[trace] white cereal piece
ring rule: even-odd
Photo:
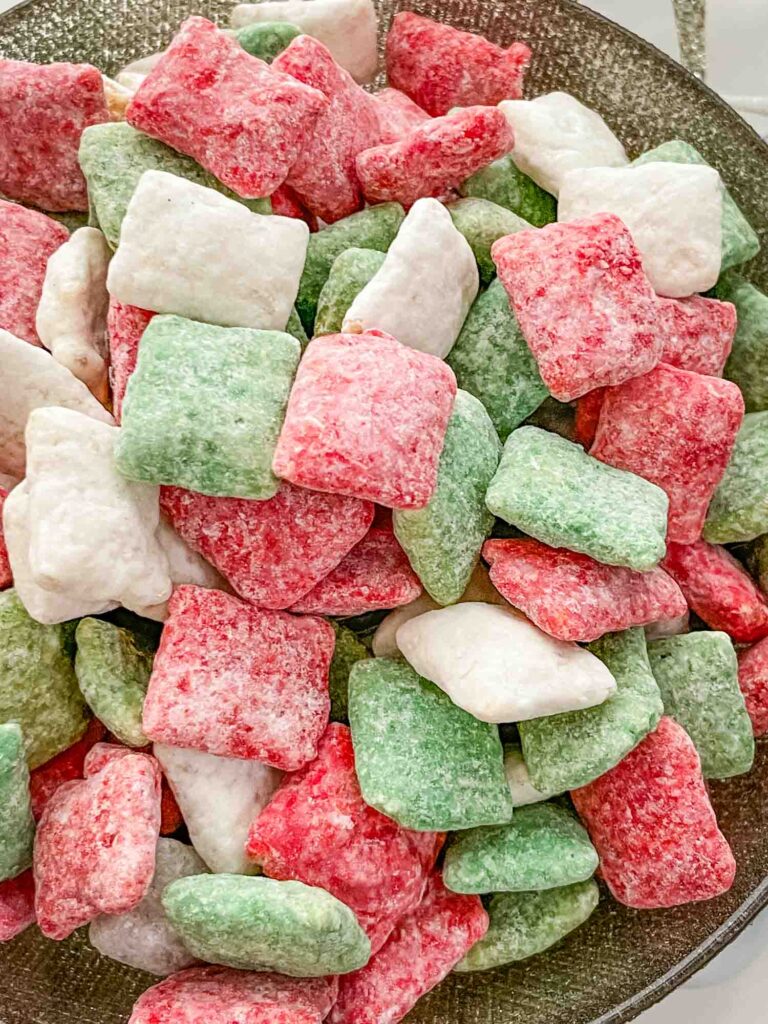
[[[34,409],[49,406],[60,406],[79,411],[104,423],[114,423],[112,416],[94,397],[85,385],[46,351],[21,340],[4,330],[0,331],[0,471],[17,479],[23,478],[25,467],[25,448],[24,433],[28,417]]]
[[[256,874],[260,869],[245,856],[245,845],[250,825],[267,804],[282,779],[282,773],[258,761],[226,758],[194,750],[155,743],[153,749],[182,812],[193,846],[212,871],[218,873]]]
[[[118,81],[123,74],[140,74],[146,77],[157,65],[164,55],[165,51],[161,51],[137,59],[126,65],[116,77]]]
[[[408,213],[378,272],[357,296],[344,318],[342,331],[352,333],[361,333],[373,329],[384,331],[411,348],[445,358],[455,343],[471,305],[479,291],[479,277],[475,258],[467,241],[455,227],[447,209],[437,199],[425,198],[417,201]]]
[[[505,747],[504,764],[504,769],[514,806],[525,806],[545,801],[558,794],[552,793],[542,793],[532,785],[520,746],[512,744]]]
[[[135,93],[146,78],[148,74],[139,72],[124,70],[116,75],[114,81],[119,85],[128,90],[133,94]]]
[[[628,158],[621,143],[599,114],[566,92],[554,92],[528,100],[505,100],[498,105],[514,129],[515,143],[511,156],[516,166],[546,191],[557,197],[566,172],[576,168],[602,166],[619,167],[628,164]]]
[[[558,206],[558,221],[571,221],[600,212],[614,213],[627,225],[642,257],[645,270],[656,292],[660,295],[679,298],[708,290],[717,282],[721,265],[722,183],[716,169],[703,165],[690,165],[665,162],[654,162],[634,167],[620,168],[600,167],[571,171],[563,180]]]
[[[378,33],[377,19],[372,0],[265,0],[265,2],[239,5],[233,11],[231,23],[235,29],[259,22],[286,22],[294,24],[306,34],[316,38],[327,47],[338,64],[345,68],[359,84],[367,84],[375,77],[378,67],[377,37]]]
[[[125,84],[102,74],[105,98],[111,121],[124,121],[126,111],[136,91],[136,88],[130,88]]]
[[[162,892],[166,886],[181,878],[207,873],[207,867],[192,847],[170,838],[159,838],[157,845],[154,877],[146,896],[132,911],[119,915],[101,915],[91,922],[89,929],[89,941],[101,954],[136,969],[164,977],[198,962],[188,951],[166,917],[161,901]]]
[[[36,321],[37,331],[44,346],[49,349],[55,359],[86,385],[100,402],[108,400],[107,363],[108,344],[107,335],[107,317],[109,302],[106,283],[111,251],[102,232],[96,228],[84,227],[76,231],[49,259]]]
[[[601,703],[616,690],[615,680],[604,664],[586,649],[550,637],[527,620],[505,608],[481,602],[471,602],[428,612],[400,626],[397,632],[397,643],[404,656],[418,673],[444,690],[454,703],[482,721],[495,723],[516,722],[595,706]]]
[[[684,614],[678,617],[660,620],[646,625],[645,630],[646,640],[650,641],[667,637],[685,634],[690,631],[690,615],[688,610]]]
[[[293,307],[305,261],[309,230],[304,220],[256,214],[216,191],[162,171],[146,171],[134,193],[122,225],[120,245],[108,272],[108,291],[119,302],[160,313],[181,315],[190,319],[222,326],[284,330]]]

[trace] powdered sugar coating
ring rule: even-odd
[[[722,377],[724,366],[731,352],[737,325],[736,307],[731,303],[695,295],[684,299],[660,298],[659,308],[665,327],[661,361],[682,370]]]
[[[85,759],[90,750],[106,736],[106,729],[97,719],[92,718],[82,738],[32,771],[30,775],[30,791],[33,815],[38,821],[52,794],[65,782],[83,778]]]
[[[390,144],[404,138],[416,127],[429,119],[429,115],[405,93],[395,88],[388,87],[374,94],[374,108],[377,112],[379,123],[379,144]]]

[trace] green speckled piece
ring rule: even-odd
[[[619,763],[645,736],[656,728],[664,710],[661,695],[649,662],[643,628],[635,628],[618,633],[608,634],[590,644],[588,649],[604,662],[616,680],[617,690],[608,700],[596,707],[526,721],[519,725],[524,755],[531,782],[538,789],[545,792],[559,793],[586,785]]]
[[[459,190],[462,197],[475,197],[485,199],[511,211],[535,227],[540,227],[557,220],[557,203],[555,198],[543,190],[529,177],[517,168],[510,154],[506,155],[481,169],[464,181]]]
[[[768,532],[768,411],[747,414],[737,435],[730,462],[710,504],[702,536],[711,543],[722,544],[748,541]]]
[[[459,387],[478,398],[484,405],[502,441],[542,404],[549,394],[519,327],[505,290],[500,281],[494,280],[486,291],[478,296],[471,308],[455,345],[446,360],[455,373]]]
[[[371,656],[368,648],[361,642],[353,631],[336,622],[331,622],[336,636],[333,656],[329,671],[329,687],[331,703],[330,720],[346,723],[348,719],[348,701],[349,677],[354,664]]]
[[[454,969],[458,972],[482,971],[531,957],[549,948],[587,920],[599,903],[599,889],[592,879],[569,886],[537,892],[500,893],[492,897],[487,908],[491,919],[488,933],[465,956]]]
[[[513,805],[503,768],[503,753],[497,727],[480,721],[452,703],[443,691],[418,675],[405,661],[381,658],[358,662],[351,671],[349,697],[349,715],[358,778],[365,801],[405,827],[419,831],[448,831],[509,822],[513,816]]]
[[[306,348],[309,340],[295,306],[294,306],[290,314],[286,327],[285,332],[298,340],[302,351]]]
[[[531,228],[531,224],[507,208],[484,198],[468,197],[447,205],[455,227],[467,240],[475,256],[482,286],[487,286],[496,275],[496,268],[491,256],[491,246],[501,237]]]
[[[79,690],[72,661],[72,629],[70,625],[41,625],[28,615],[15,591],[11,589],[0,593],[0,722],[15,721],[21,725],[30,769],[37,767],[76,742],[85,732],[90,716],[85,702]]]
[[[318,299],[335,260],[345,250],[354,247],[386,252],[394,239],[405,216],[404,208],[399,203],[383,203],[365,209],[340,220],[310,235],[304,269],[300,283],[296,306],[308,336],[313,334]]]
[[[724,368],[724,376],[738,385],[744,398],[746,411],[750,413],[768,409],[768,296],[735,272],[728,272],[720,277],[714,292],[719,300],[732,302],[736,308],[738,321],[732,350]]]
[[[289,44],[292,40],[302,34],[302,30],[296,26],[287,22],[264,22],[248,25],[235,32],[235,37],[246,52],[270,64]]]
[[[75,662],[75,669],[80,689],[94,715],[123,743],[129,746],[142,747],[150,743],[142,730],[142,711],[153,663],[153,654],[135,635],[108,622],[93,618],[84,618],[78,625],[76,632],[77,652]]]
[[[205,874],[180,879],[163,890],[162,903],[170,922],[191,954],[205,961],[244,970],[273,971],[296,977],[316,977],[351,972],[364,966],[370,957],[370,942],[351,910],[325,890],[298,882],[230,874],[209,875]]]
[[[176,316],[155,316],[142,338],[136,370],[129,380],[122,412],[122,430],[116,446],[116,466],[128,478],[144,482],[180,486],[203,494],[264,500],[273,497],[280,484],[270,468],[294,375],[301,356],[298,340],[282,332],[211,326]]]
[[[754,757],[754,741],[751,723],[739,685],[737,657],[729,636],[722,632],[700,631],[653,641],[648,644],[650,662],[661,692],[666,714],[674,718],[689,734],[701,758],[704,778],[724,779],[750,771]]]
[[[722,223],[722,270],[741,264],[753,258],[760,251],[760,243],[757,235],[728,191],[724,189],[723,196]],[[681,140],[672,140],[642,154],[632,164],[637,165],[653,162],[667,162],[710,166],[701,154],[691,145]]]
[[[436,491],[425,508],[416,510],[393,510],[393,531],[425,589],[438,604],[445,605],[457,602],[464,592],[480,556],[480,551],[494,524],[494,517],[485,506],[485,494],[498,465],[501,445],[493,425],[482,403],[471,394],[458,390],[440,459]]]
[[[375,275],[385,261],[386,253],[371,249],[351,248],[341,253],[335,260],[318,299],[314,330],[315,336],[333,334],[341,332],[343,319],[356,297]]]
[[[448,847],[443,868],[443,879],[447,888],[459,893],[476,894],[495,892],[545,890],[573,884],[591,878],[598,866],[598,857],[586,831],[570,811],[556,804],[543,803],[517,809],[513,820],[510,824],[469,830],[458,834]]]
[[[29,786],[29,771],[27,766],[21,726],[14,722],[0,723],[0,882],[17,876],[31,865],[35,827],[31,809]]]
[[[657,486],[631,473],[609,466],[586,454],[581,446],[537,427],[525,426],[514,431],[507,439],[498,470],[488,490],[487,503],[490,510],[505,521],[544,543],[586,554],[606,564],[626,566],[639,571],[649,571],[665,556],[668,501],[666,494]]]

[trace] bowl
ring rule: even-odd
[[[668,910],[637,912],[621,906],[605,895],[589,922],[548,952],[512,967],[475,975],[451,975],[406,1018],[413,1024],[624,1024],[679,985],[726,946],[768,902],[768,746],[758,745],[755,767],[751,774],[710,786],[714,804],[739,866],[733,890],[715,901]],[[747,270],[753,282],[768,287],[768,148],[742,119],[709,89],[651,45],[571,0],[378,0],[383,30],[397,10],[412,9],[506,44],[520,38],[533,45],[534,59],[526,84],[527,96],[558,89],[569,91],[603,115],[633,156],[670,138],[680,137],[695,145],[720,172],[743,211],[761,236],[764,250]],[[225,25],[232,3],[219,0],[36,0],[0,18],[0,56],[43,62],[55,60],[87,61],[113,73],[130,60],[163,48],[186,13],[204,14]],[[0,948],[0,1021],[4,1024],[120,1024],[128,1019],[133,1002],[155,979],[99,956],[88,944],[83,930],[59,945],[43,939],[35,929]]]

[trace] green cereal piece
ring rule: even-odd
[[[115,454],[118,470],[133,480],[184,487],[203,494],[265,500],[274,496],[280,483],[270,467],[300,355],[299,341],[284,332],[207,325],[176,316],[156,316],[142,337],[136,370],[130,378],[123,406],[122,427]]]
[[[508,154],[482,168],[466,179],[458,190],[463,197],[476,197],[488,200],[513,212],[535,227],[541,227],[557,220],[557,203],[555,198],[543,190],[529,177],[517,168],[510,154]]]
[[[314,977],[351,972],[364,966],[370,958],[370,942],[350,909],[323,889],[297,882],[230,874],[204,875],[182,878],[170,884],[163,892],[162,903],[170,922],[191,954],[205,961],[244,970],[273,971],[296,977]]]
[[[329,687],[331,703],[331,720],[346,723],[348,719],[348,693],[350,673],[354,664],[371,656],[368,648],[361,642],[353,631],[338,623],[331,621],[336,636],[334,652],[329,671]]]
[[[530,223],[505,207],[483,198],[468,197],[451,203],[446,207],[450,213],[455,227],[465,238],[473,251],[478,267],[482,286],[487,286],[496,275],[496,268],[491,256],[491,247],[499,238],[533,227]]]
[[[649,642],[648,649],[651,666],[658,683],[664,703],[665,713],[674,718],[689,734],[701,758],[704,778],[724,779],[750,771],[754,757],[754,742],[752,726],[738,682],[738,663],[733,645],[727,633],[712,631],[700,631]]]
[[[240,44],[249,54],[270,64],[289,44],[292,40],[302,34],[302,30],[296,26],[287,22],[263,22],[248,25],[235,32],[235,37]]]
[[[661,695],[649,662],[643,628],[635,628],[618,633],[608,634],[588,645],[588,650],[602,660],[616,680],[617,688],[614,694],[600,706],[543,717],[519,723],[523,751],[532,786],[543,792],[559,793],[584,786],[614,767],[649,733],[655,729],[664,711]]]
[[[386,257],[385,253],[373,249],[351,248],[339,254],[334,261],[327,279],[323,286],[318,299],[314,330],[314,336],[341,333],[343,318],[359,293],[370,281],[381,267]]]
[[[31,809],[29,785],[29,772],[26,760],[22,730],[16,722],[0,723],[0,882],[14,878],[29,867],[32,862],[32,852],[35,827]]]
[[[457,341],[446,360],[455,373],[459,387],[473,395],[483,403],[502,442],[548,397],[548,391],[540,375],[537,364],[524,339],[504,288],[499,280],[494,280],[486,291],[478,296],[470,310]]]
[[[309,340],[295,306],[294,306],[290,314],[286,327],[285,332],[295,338],[299,343],[302,351],[307,347]]]
[[[586,554],[603,563],[647,571],[656,566],[665,554],[668,498],[662,489],[632,473],[609,466],[586,454],[581,446],[537,427],[525,426],[514,431],[507,439],[498,469],[487,493],[487,506],[496,515],[525,533],[553,547],[563,547]]]
[[[92,223],[94,218],[113,249],[117,248],[122,223],[129,203],[143,173],[148,170],[164,171],[216,190],[245,205],[254,212],[271,213],[270,200],[244,200],[221,183],[189,157],[138,131],[126,122],[109,122],[86,128],[81,137],[79,156],[80,166],[87,180]]]
[[[768,411],[746,414],[737,435],[730,462],[710,504],[702,536],[711,543],[722,544],[748,541],[768,532]]]
[[[458,390],[440,461],[436,490],[426,507],[416,510],[394,510],[393,515],[394,531],[414,570],[431,597],[441,605],[456,603],[462,595],[479,560],[481,549],[494,524],[494,517],[485,506],[485,494],[498,465],[501,447],[496,431],[482,403],[471,394]]]
[[[134,634],[100,619],[86,618],[81,620],[76,630],[77,652],[75,662],[75,669],[80,689],[94,714],[121,742],[129,746],[142,747],[150,743],[142,730],[142,711],[153,663],[153,652]]]
[[[446,887],[458,893],[477,894],[506,891],[526,891],[558,888],[591,878],[598,866],[598,857],[586,831],[570,811],[555,804],[543,803],[517,809],[513,820],[510,824],[469,830],[458,834],[448,847],[443,868],[443,877]]]
[[[345,250],[354,247],[386,252],[394,239],[405,216],[405,212],[401,204],[390,202],[373,206],[341,219],[310,235],[304,269],[300,283],[296,303],[297,310],[308,335],[312,336],[318,300],[336,257]]]
[[[358,778],[365,801],[406,828],[421,831],[446,831],[505,823],[512,819],[513,806],[503,767],[503,753],[497,727],[480,721],[455,705],[440,688],[420,677],[406,662],[387,658],[376,658],[354,664],[350,677],[349,696],[349,715]]]
[[[43,625],[30,618],[13,588],[0,593],[0,722],[15,721],[21,726],[30,769],[37,767],[75,743],[85,732],[89,719],[88,709],[78,687],[72,660],[72,630],[70,625]]]
[[[757,235],[728,191],[724,188],[723,195],[722,224],[722,254],[721,271],[751,260],[760,251],[760,243]],[[667,162],[710,166],[704,158],[693,146],[681,140],[671,140],[643,154],[632,162],[633,166],[654,162]]]
[[[725,366],[724,376],[738,385],[743,395],[747,413],[768,410],[768,296],[735,272],[728,272],[719,279],[714,292],[719,300],[732,302],[736,308],[738,320],[732,350]]]
[[[492,897],[487,908],[490,918],[490,927],[484,938],[474,945],[454,969],[461,973],[491,969],[512,962],[524,960],[548,949],[586,921],[599,903],[599,889],[593,879],[564,887],[537,892],[501,893]]]

